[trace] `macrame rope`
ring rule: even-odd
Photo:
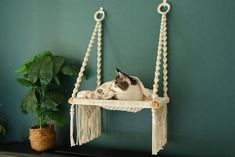
[[[170,9],[170,5],[164,0],[158,7],[157,10],[159,14],[162,14],[160,30],[159,37],[159,41],[157,50],[157,54],[155,70],[154,79],[153,89],[152,100],[154,102],[156,98],[157,97],[158,97],[159,80],[161,65],[162,53],[163,55],[163,86],[164,96],[168,96],[167,93],[168,89],[167,84],[168,86],[168,78],[167,73],[168,75],[167,64],[167,18],[166,16]],[[167,7],[167,9],[164,13],[161,9],[162,9],[162,7]]]
[[[157,50],[157,54],[156,63],[155,70],[154,81],[153,88],[152,101],[155,101],[156,97],[158,96],[157,91],[158,93],[159,83],[159,79],[161,64],[162,53],[162,49],[163,41],[162,42],[163,36],[163,19],[162,17],[161,23],[159,37],[159,41]]]
[[[163,3],[160,4],[157,9],[158,13],[162,15],[161,22],[159,38],[156,62],[154,80],[153,89],[152,100],[153,104],[152,111],[152,154],[155,155],[161,150],[166,143],[167,141],[167,116],[166,118],[167,112],[167,105],[165,104],[162,108],[156,109],[155,102],[156,97],[158,97],[159,81],[160,72],[162,55],[163,55],[163,87],[164,97],[168,97],[168,93],[167,95],[168,89],[168,78],[167,73],[168,75],[167,64],[167,16],[166,16],[170,9],[170,5],[168,4],[166,0],[163,0]],[[162,12],[162,7],[167,7],[167,10],[163,11]]]
[[[75,84],[75,88],[73,89],[72,98],[75,98],[77,93],[80,86],[81,80],[82,82],[82,77],[84,76],[84,72],[88,62],[88,59],[91,53],[94,42],[97,33],[98,31],[97,52],[97,86],[100,86],[101,82],[101,55],[102,37],[102,20],[104,19],[105,15],[103,9],[104,8],[100,8],[100,10],[95,13],[94,18],[96,22],[96,24],[89,43],[88,46],[85,56],[83,61],[82,66],[80,69],[80,71],[77,79]],[[101,17],[99,19],[98,16],[100,13]]]
[[[100,107],[94,106],[83,107],[79,107],[72,101],[71,100],[70,119],[70,136],[71,146],[75,146],[76,145],[85,143],[101,135],[101,118]],[[99,8],[101,9],[94,14],[94,18],[96,22],[96,24],[86,51],[84,59],[74,87],[72,95],[72,99],[77,97],[77,95],[84,72],[88,62],[89,57],[91,53],[96,36],[97,34],[97,87],[101,85],[101,64],[102,58],[101,60],[102,42],[102,20],[104,19],[105,15],[103,8]],[[74,135],[74,115],[76,115],[76,131],[77,129],[76,136],[76,142],[75,144]],[[89,110],[93,110],[93,112],[89,118],[86,112]]]
[[[82,77],[84,76],[84,72],[87,65],[89,56],[90,56],[93,45],[97,32],[97,30],[99,26],[99,22],[96,23],[96,24],[91,38],[86,52],[82,65],[82,68],[81,66],[80,71],[78,77],[76,81],[74,91],[73,89],[72,97],[75,98],[77,93],[78,93],[78,90],[80,86],[81,80],[82,82]]]
[[[97,45],[97,86],[98,88],[101,84],[101,65],[102,67],[101,61],[102,63],[102,57],[101,59],[102,54],[101,51],[102,53],[102,25],[100,21],[98,21],[98,30]]]
[[[168,97],[167,91],[168,93],[168,86],[167,88],[168,84],[168,71],[167,66],[168,68],[167,59],[167,21],[166,14],[164,14],[162,15],[163,23],[163,42],[162,40],[163,48],[163,87],[164,97]]]
[[[164,16],[161,18],[164,18],[164,26],[163,35],[164,33],[163,40],[163,87],[164,97],[168,97],[168,78],[167,74],[168,76],[168,71],[167,66],[168,68],[167,61],[167,21],[166,14],[161,15]],[[163,124],[162,127],[162,136],[163,140],[162,141],[162,145],[165,145],[167,142],[167,105],[164,105],[161,110],[162,110],[161,113],[161,117],[163,121],[166,121],[161,124]]]

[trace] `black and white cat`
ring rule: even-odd
[[[100,86],[93,92],[91,91],[83,91],[78,93],[78,97],[92,99],[100,99],[109,100],[113,99],[120,100],[132,100],[137,101],[150,100],[152,95],[151,93],[152,91],[144,87],[143,83],[137,77],[128,75],[118,69],[116,69],[116,77],[114,80],[107,82],[104,83]]]
[[[144,100],[144,94],[140,84],[138,83],[140,82],[137,77],[130,76],[128,75],[116,68],[116,77],[113,83],[112,89],[115,93],[114,99],[121,100],[133,100],[140,101]]]

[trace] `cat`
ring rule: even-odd
[[[116,69],[116,77],[114,80],[110,81],[104,83],[95,90],[94,92],[90,91],[83,91],[78,93],[78,97],[84,97],[90,99],[94,99],[113,100],[130,100],[137,101],[150,100],[151,98],[151,90],[148,89],[144,87],[143,83],[137,77],[131,76],[128,75],[117,68]]]
[[[111,88],[114,92],[115,94],[113,98],[113,99],[120,100],[133,100],[140,101],[144,100],[144,96],[143,92],[139,83],[140,82],[137,77],[130,76],[126,74],[117,68],[116,69],[116,77],[114,81],[113,80],[112,88]]]

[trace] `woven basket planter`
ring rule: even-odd
[[[31,148],[37,151],[43,151],[53,149],[55,144],[55,137],[56,135],[54,129],[54,125],[49,124],[45,127],[41,128],[30,128],[29,131],[30,131],[29,138],[31,146]]]

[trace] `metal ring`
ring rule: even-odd
[[[159,4],[159,5],[157,9],[158,13],[161,14],[167,14],[170,10],[170,4],[168,3],[163,3]],[[167,7],[166,11],[162,11],[162,9],[161,11],[162,7]]]
[[[95,13],[94,16],[95,21],[98,21],[96,22],[101,21],[105,18],[105,12],[104,12],[102,7],[101,6],[100,10]],[[101,17],[98,17],[99,16]]]

